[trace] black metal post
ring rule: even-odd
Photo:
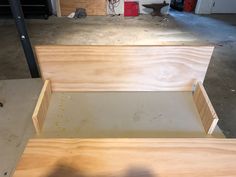
[[[24,19],[24,17],[21,5],[20,0],[9,0],[13,17],[15,20],[16,25],[20,38],[21,42],[24,52],[29,68],[31,75],[32,78],[36,78],[39,77],[39,74],[33,51],[31,45],[29,37],[27,31]]]

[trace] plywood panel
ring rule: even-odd
[[[48,80],[46,80],[39,96],[37,103],[35,107],[34,114],[33,112],[32,118],[35,129],[38,135],[40,132],[43,126],[44,121],[46,117],[47,111],[49,106],[51,95],[51,88],[50,81]]]
[[[212,177],[223,177],[236,176],[236,139],[82,139],[32,139],[29,142],[17,167],[14,177],[29,177],[27,176],[41,177],[108,177],[112,176],[117,177],[197,177],[203,176]]]
[[[204,87],[201,82],[198,82],[196,86],[195,93],[194,91],[193,97],[195,104],[197,108],[203,125],[206,132],[206,133],[211,134],[214,130],[217,124],[218,120],[219,120],[217,115],[206,92]]]
[[[61,12],[62,16],[67,16],[71,13],[76,11],[74,10],[77,8],[85,8],[87,13],[87,15],[96,15],[100,16],[106,15],[106,0],[60,0],[60,2]]]
[[[164,91],[191,91],[195,80],[203,81],[205,76],[208,65],[214,48],[210,46],[36,46],[36,52],[41,71],[42,78],[51,80],[53,90],[56,91]]]

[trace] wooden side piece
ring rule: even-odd
[[[37,134],[40,134],[40,132],[43,126],[44,121],[46,117],[47,112],[50,101],[51,93],[52,92],[51,89],[50,81],[48,80],[47,79],[44,83],[43,87],[40,94],[34,111],[32,118],[34,126],[36,130]]]
[[[106,15],[106,0],[60,0],[61,14],[63,16],[68,16],[70,13],[75,12],[76,8],[82,8],[86,9],[87,15],[95,15],[102,16]]]
[[[194,91],[193,97],[194,101],[199,113],[203,126],[207,134],[212,134],[217,124],[218,120],[219,120],[217,115],[206,92],[204,87],[201,82],[198,82],[196,86],[195,93]]]
[[[36,51],[38,62],[40,66],[42,77],[51,81],[53,91],[191,91],[195,80],[203,81],[205,76],[206,72],[213,50],[213,46],[58,46],[55,45],[51,46],[36,46]]]
[[[31,176],[38,177],[122,177],[197,177],[203,176],[212,177],[231,177],[236,176],[236,139],[166,139],[161,139],[31,139],[28,144],[24,152],[15,172],[14,177],[27,177]]]

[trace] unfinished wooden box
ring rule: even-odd
[[[30,140],[14,175],[16,177],[32,176],[37,177],[52,177],[69,176],[76,177],[111,176],[143,176],[147,177],[178,176],[236,176],[236,171],[233,166],[236,162],[236,140],[208,138],[217,125],[218,118],[202,84],[208,67],[213,50],[212,46],[54,46],[36,46],[36,52],[42,76],[45,82],[33,114],[33,122],[38,135],[36,139]],[[219,132],[215,137],[223,137]]]
[[[159,130],[162,132],[168,131],[165,124],[170,124],[164,120],[175,122],[172,129],[176,133],[193,133],[192,130],[199,134],[202,131],[201,126],[203,126],[206,133],[211,135],[217,123],[218,118],[212,106],[202,83],[204,79],[212,53],[214,47],[208,46],[200,46],[196,47],[190,46],[84,46],[36,46],[36,52],[42,76],[45,81],[45,83],[33,116],[34,125],[38,134],[43,130],[44,120],[48,121],[53,120],[50,125],[46,125],[45,131],[52,131],[57,132],[56,128],[51,125],[57,123],[58,127],[66,126],[70,120],[70,133],[74,129],[74,134],[78,133],[77,138],[81,132],[86,138],[93,130],[94,134],[91,137],[102,135],[110,138],[113,131],[114,137],[129,137],[128,133],[134,137],[136,133],[140,137],[144,137],[139,132],[147,134],[152,134],[152,137],[158,136]],[[200,125],[199,129],[187,129],[193,123]],[[176,129],[174,128],[179,121],[184,125]],[[78,131],[79,124],[83,124],[86,129],[82,128]],[[47,112],[49,105],[51,109]]]

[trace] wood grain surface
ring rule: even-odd
[[[92,15],[102,16],[106,15],[106,0],[60,0],[61,14],[63,16],[68,16],[70,13],[75,12],[76,8],[85,8],[87,13],[87,15]]]
[[[48,80],[46,80],[40,94],[36,105],[35,108],[34,112],[32,116],[33,123],[37,134],[40,134],[42,128],[44,123],[49,105],[52,92],[51,89],[50,81]]]
[[[210,46],[57,46],[53,45],[51,46],[36,46],[36,52],[43,79],[48,79],[52,82],[52,91],[191,91],[195,80],[203,81],[205,76],[208,65],[214,48]]]
[[[14,177],[100,177],[188,177],[231,177],[236,176],[236,139],[31,139],[28,144],[24,152],[15,172]]]
[[[193,95],[193,99],[197,108],[198,111],[204,128],[207,134],[212,134],[217,124],[218,120],[219,120],[217,115],[206,92],[204,87],[201,82],[198,82],[196,86],[196,87],[195,91]]]

